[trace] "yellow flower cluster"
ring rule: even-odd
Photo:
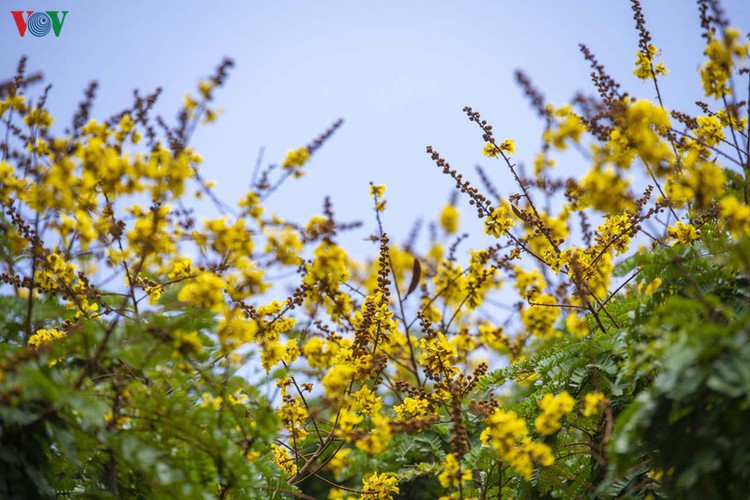
[[[349,388],[354,378],[356,372],[356,368],[350,364],[337,363],[326,373],[322,381],[327,397],[336,399],[342,397]]]
[[[274,254],[280,263],[288,265],[298,265],[301,261],[300,254],[304,248],[298,231],[288,227],[280,231],[266,231],[267,243],[264,251],[270,254]]]
[[[223,279],[212,272],[208,271],[203,271],[184,285],[178,294],[178,300],[194,306],[217,312],[223,311],[225,307],[224,292],[226,287],[226,283]]]
[[[419,364],[423,366],[427,370],[437,375],[450,377],[459,371],[459,368],[452,364],[457,354],[455,347],[448,341],[443,333],[439,332],[435,336],[428,338],[422,338],[419,342],[419,347],[422,352],[418,360]]]
[[[471,470],[462,469],[460,463],[456,458],[454,454],[450,453],[446,455],[445,460],[442,465],[442,472],[437,476],[440,483],[444,488],[457,487],[461,486],[465,482],[472,478]]]
[[[534,426],[536,431],[543,435],[548,435],[558,431],[561,427],[561,419],[573,410],[576,401],[565,390],[557,395],[549,394],[545,394],[539,402],[539,406],[543,412],[535,419]]]
[[[661,164],[666,163],[668,167],[675,161],[669,142],[661,138],[671,126],[667,111],[657,104],[645,99],[633,100],[627,100],[623,101],[627,108],[626,113],[620,124],[621,129],[618,133],[624,138],[628,148],[633,148],[638,155],[646,164],[662,168],[657,172],[662,172],[664,168]],[[614,149],[613,154],[614,158],[628,157],[627,153]],[[610,144],[620,146],[622,142],[610,140]]]
[[[292,475],[296,474],[298,468],[293,458],[289,454],[287,448],[276,444],[272,444],[271,447],[273,454],[274,463],[282,470],[286,472],[287,474]]]
[[[289,398],[277,409],[277,413],[286,430],[290,432],[294,440],[299,442],[305,438],[309,433],[303,428],[308,418],[308,413],[305,407],[301,404],[299,400],[295,398]]]
[[[394,494],[399,494],[398,481],[398,475],[391,473],[380,473],[374,472],[363,479],[362,493],[359,498],[362,500],[390,500]]]
[[[691,151],[683,159],[683,169],[675,175],[668,178],[665,189],[670,199],[677,207],[684,207],[690,201],[695,208],[708,208],[722,193],[725,186],[725,175],[721,167],[712,161],[706,161],[698,157],[697,151]]]
[[[497,145],[491,142],[486,143],[483,149],[483,155],[489,157],[493,158],[497,158],[501,153],[505,153],[512,154],[515,150],[515,145],[513,139],[507,139]]]
[[[375,414],[382,408],[382,398],[376,395],[371,389],[366,386],[362,386],[359,390],[351,394],[351,405],[354,410],[361,414],[370,416]]]
[[[750,46],[747,42],[742,42],[742,33],[738,29],[729,27],[724,30],[722,39],[712,38],[704,51],[709,60],[701,67],[700,74],[706,96],[720,99],[726,95],[731,94],[731,89],[727,84],[737,62],[748,57],[748,50]]]
[[[627,211],[622,213],[608,216],[603,224],[597,228],[595,239],[598,249],[613,249],[617,255],[627,252],[631,239],[632,224],[631,219],[631,215]]]
[[[508,335],[503,330],[503,326],[497,326],[487,323],[481,323],[479,326],[479,338],[481,345],[503,352],[508,352],[508,346],[511,345],[511,341]]]
[[[369,430],[363,437],[357,440],[355,444],[358,449],[370,455],[377,455],[381,453],[386,449],[392,438],[392,431],[390,421],[385,417],[377,413],[372,416],[371,420],[374,427]]]
[[[503,460],[507,461],[513,470],[526,479],[530,479],[534,464],[545,466],[553,465],[554,461],[550,447],[543,443],[533,441],[529,438],[525,422],[512,412],[497,409],[484,420],[487,426],[480,436],[481,443],[493,448]]]
[[[585,337],[589,333],[589,329],[588,324],[586,318],[572,312],[567,315],[566,320],[566,327],[569,332],[580,338]]]
[[[7,110],[12,110],[22,112],[26,109],[25,98],[24,96],[16,93],[15,89],[9,89],[9,92],[6,93],[6,98],[0,101],[0,117],[3,117]]]
[[[486,217],[484,225],[485,233],[491,236],[498,238],[511,229],[515,224],[515,220],[510,216],[512,209],[509,202],[503,200],[498,207],[497,207]]]
[[[304,280],[305,283],[312,286],[336,288],[340,282],[345,281],[349,278],[350,274],[347,265],[347,255],[345,251],[334,243],[324,241],[314,250],[315,258],[312,264],[309,268]]]
[[[36,271],[35,280],[38,285],[49,290],[53,290],[62,289],[70,286],[76,278],[76,272],[77,266],[65,260],[63,256],[57,252],[53,252],[47,256],[45,265]]]
[[[670,226],[668,230],[668,235],[672,238],[676,239],[680,244],[689,244],[700,239],[700,234],[692,224],[686,224],[680,221],[678,221],[674,226]]]
[[[721,216],[726,222],[727,229],[735,236],[750,235],[750,205],[741,203],[736,197],[730,195],[722,199],[720,203]]]
[[[383,199],[382,198],[384,195],[386,189],[386,185],[383,184],[379,185],[371,184],[369,190],[369,196]]]
[[[394,406],[393,408],[399,419],[412,418],[423,416],[427,414],[429,405],[429,401],[418,397],[405,397],[402,404]]]
[[[700,116],[696,118],[698,126],[695,130],[696,135],[701,142],[707,146],[714,146],[721,142],[724,138],[723,124],[717,116],[713,115],[709,115],[705,116]]]
[[[302,350],[302,354],[306,357],[308,365],[314,369],[321,369],[329,367],[334,357],[338,351],[338,345],[333,342],[328,342],[319,337],[311,337],[305,344]]]
[[[580,199],[582,207],[590,206],[605,213],[618,213],[627,210],[632,210],[634,206],[629,190],[631,180],[621,175],[610,165],[603,169],[592,169],[581,179],[582,195]]]
[[[276,340],[266,338],[259,342],[261,349],[261,362],[267,373],[275,366],[282,361],[288,365],[293,362],[298,358],[300,351],[296,339],[290,339],[284,344]],[[290,322],[295,320],[287,318]]]
[[[205,408],[211,408],[218,411],[221,407],[224,399],[220,396],[213,396],[210,392],[205,392],[201,394],[201,401],[200,407]]]
[[[176,250],[175,234],[168,229],[171,206],[163,205],[157,209],[144,211],[136,205],[131,208],[131,212],[135,219],[132,229],[126,234],[130,249],[134,255],[148,261],[161,262],[164,256],[172,255]]]
[[[301,167],[308,161],[310,157],[310,153],[306,146],[301,146],[294,150],[290,150],[285,158],[282,163],[282,167],[286,169],[297,169]]]
[[[528,333],[542,339],[547,340],[555,338],[559,336],[560,332],[555,329],[555,324],[560,315],[560,309],[556,307],[557,301],[552,295],[546,294],[536,294],[531,297],[532,304],[522,312],[521,319]]]
[[[437,289],[443,290],[442,297],[448,304],[458,304],[463,300],[466,287],[466,280],[461,266],[455,262],[444,259],[441,260],[436,274],[433,279],[433,283]],[[439,320],[439,312],[432,320]]]
[[[553,145],[555,148],[563,150],[567,148],[567,140],[572,140],[575,144],[579,142],[582,135],[588,130],[581,117],[574,113],[572,107],[568,105],[557,109],[550,105],[547,109],[549,113],[553,118],[551,127],[546,130],[543,135],[544,141]]]
[[[526,297],[530,292],[535,291],[539,292],[545,288],[546,284],[542,275],[538,269],[525,270],[519,266],[515,266],[513,269],[515,273],[515,279],[513,285],[522,297]]]
[[[174,334],[173,347],[175,355],[181,355],[185,356],[199,354],[203,349],[203,344],[197,331],[186,331],[179,329]]]
[[[583,414],[585,416],[592,416],[597,414],[601,406],[607,399],[605,395],[598,391],[594,391],[585,395],[583,401],[584,405]]]
[[[441,226],[447,234],[452,234],[456,232],[458,228],[459,224],[459,212],[457,208],[451,204],[447,204],[442,210],[439,217],[439,221]]]
[[[250,231],[245,226],[245,220],[240,218],[230,225],[227,216],[215,219],[208,219],[204,221],[205,230],[204,235],[208,240],[212,249],[228,261],[233,262],[239,258],[251,256],[253,251],[253,243]]]
[[[653,75],[663,75],[667,73],[667,70],[663,62],[659,62],[655,65],[653,65],[654,58],[658,55],[659,51],[652,43],[647,46],[647,52],[641,51],[637,52],[636,67],[633,73],[640,79],[647,80],[651,78],[653,71]]]
[[[36,349],[45,344],[47,344],[55,340],[60,339],[66,337],[65,331],[64,333],[56,329],[40,329],[35,332],[28,340],[28,345],[35,349]]]

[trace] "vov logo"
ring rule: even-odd
[[[42,37],[53,31],[56,37],[59,37],[62,28],[66,17],[69,11],[30,11],[25,11],[26,17],[24,20],[24,11],[10,11],[17,27],[20,36],[24,37],[27,31],[36,37]],[[63,16],[60,18],[60,12]]]

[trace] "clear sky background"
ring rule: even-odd
[[[516,160],[529,163],[539,145],[541,126],[513,80],[514,69],[523,68],[553,104],[562,104],[580,89],[593,94],[588,67],[577,46],[585,42],[628,92],[653,98],[653,88],[632,76],[638,41],[628,0],[567,1],[308,1],[201,1],[3,0],[0,15],[0,79],[11,76],[20,55],[29,55],[29,70],[41,70],[54,86],[48,102],[61,128],[68,124],[88,82],[97,79],[101,86],[93,116],[103,118],[129,104],[134,87],[148,93],[160,85],[165,90],[156,111],[173,119],[185,95],[227,55],[237,62],[226,87],[218,93],[217,105],[225,110],[218,123],[199,129],[192,144],[205,159],[204,176],[218,181],[218,194],[230,202],[245,192],[260,147],[265,147],[267,162],[280,162],[288,149],[307,143],[340,116],[347,120],[343,128],[309,163],[307,176],[285,187],[272,201],[272,208],[292,220],[304,221],[319,211],[324,195],[331,194],[340,219],[364,219],[367,225],[352,241],[360,241],[374,229],[367,182],[387,183],[389,209],[384,218],[389,231],[401,240],[417,216],[434,217],[449,197],[452,185],[423,151],[431,143],[455,166],[471,174],[476,163],[485,164],[504,196],[515,190],[504,168],[481,157],[482,135],[460,110],[470,104],[495,126],[496,137],[516,139]],[[688,0],[644,0],[644,9],[648,26],[670,72],[662,86],[667,105],[694,113],[692,102],[703,96],[696,70],[703,59],[696,3]],[[19,37],[9,10],[70,10],[60,37]],[[746,33],[750,27],[750,1],[735,0],[723,2],[731,21]],[[560,168],[581,174],[587,166],[577,157],[566,158]],[[465,199],[459,205],[466,219],[473,216]]]

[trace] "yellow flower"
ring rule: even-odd
[[[554,159],[547,157],[543,152],[538,152],[534,159],[534,172],[537,177],[548,169],[554,166],[556,163]]]
[[[223,400],[221,396],[214,397],[213,395],[207,392],[201,394],[202,403],[201,401],[200,407],[205,408],[210,407],[218,411],[221,407]]]
[[[363,479],[362,495],[359,496],[360,500],[389,500],[393,498],[393,494],[399,494],[398,481],[398,476],[393,473],[380,473],[374,472]]]
[[[434,337],[419,339],[419,348],[423,351],[418,360],[419,364],[426,368],[425,370],[436,375],[451,376],[460,370],[452,364],[457,354],[455,347],[448,341],[443,333],[438,332]]]
[[[510,214],[512,209],[509,202],[503,200],[498,207],[493,210],[491,214],[487,215],[484,225],[486,234],[498,238],[504,234],[515,225],[515,221],[511,218]]]
[[[387,447],[392,438],[392,431],[389,420],[385,417],[379,414],[375,414],[372,418],[372,422],[375,426],[364,437],[356,441],[356,447],[361,450],[370,455],[377,455],[383,452]]]
[[[178,280],[186,278],[191,276],[192,270],[192,263],[191,259],[187,257],[182,256],[175,258],[172,264],[172,270],[168,274],[169,279],[174,280]]]
[[[721,217],[725,220],[727,228],[733,236],[738,237],[742,235],[750,234],[750,206],[741,202],[733,195],[729,195],[720,201]]]
[[[695,130],[696,135],[702,142],[708,146],[713,146],[721,142],[724,138],[723,126],[721,121],[716,115],[709,115],[705,116],[701,116],[696,119],[698,126]]]
[[[307,341],[302,350],[303,355],[306,357],[308,365],[314,369],[321,369],[327,367],[330,363],[335,352],[334,345],[336,344],[326,343],[325,340],[319,337],[312,337]]]
[[[622,178],[611,165],[603,170],[599,169],[591,169],[581,180],[582,193],[580,200],[583,205],[592,207],[605,213],[614,214],[633,209],[635,205],[629,192],[630,179]]]
[[[336,476],[348,465],[349,461],[347,458],[351,451],[351,449],[347,448],[340,449],[328,463],[327,468],[331,470]]]
[[[375,395],[375,393],[366,386],[362,386],[359,390],[351,394],[352,402],[352,408],[361,414],[366,415],[372,415],[378,412],[382,406],[382,398]]]
[[[290,475],[294,475],[297,471],[297,466],[293,458],[289,454],[288,450],[286,448],[276,444],[271,445],[274,463],[281,469]]]
[[[646,80],[652,77],[652,67],[654,75],[663,75],[667,73],[667,70],[662,61],[652,66],[654,57],[660,52],[652,43],[647,46],[647,52],[640,51],[637,53],[636,68],[633,73],[640,79]]]
[[[440,214],[440,219],[439,217],[440,224],[446,232],[448,234],[452,234],[456,232],[458,228],[459,224],[459,212],[457,208],[451,204],[447,204],[443,209]]]
[[[194,331],[187,332],[183,330],[177,330],[174,335],[173,347],[174,352],[185,356],[202,352],[203,348],[201,340],[198,334],[198,332]]]
[[[566,326],[569,332],[575,335],[580,338],[585,337],[589,332],[588,324],[585,318],[575,313],[569,313],[566,319]]]
[[[521,313],[521,318],[524,325],[529,333],[539,338],[544,340],[556,338],[560,335],[559,331],[555,330],[554,326],[560,314],[560,308],[556,307],[557,301],[552,295],[546,294],[535,294],[530,297],[532,304]]]
[[[298,399],[287,399],[277,411],[280,419],[287,431],[291,433],[297,441],[304,439],[307,436],[308,432],[302,428],[308,417],[308,412]]]
[[[201,80],[198,85],[198,89],[200,93],[204,99],[209,99],[211,91],[216,87],[217,83],[212,80]]]
[[[302,259],[299,255],[303,248],[299,233],[295,230],[287,227],[280,231],[268,231],[266,235],[268,239],[265,249],[266,252],[275,254],[276,258],[280,263],[288,265],[296,265],[300,263]]]
[[[284,345],[275,340],[270,340],[261,342],[262,351],[261,354],[261,363],[268,373],[272,367],[282,361],[289,364],[296,360],[299,355],[299,348],[295,339],[291,339]]]
[[[700,235],[693,225],[689,224],[685,224],[679,221],[673,226],[669,227],[668,232],[669,236],[676,239],[680,244],[689,244],[700,239]]]
[[[527,428],[524,420],[518,417],[515,413],[497,409],[484,420],[487,426],[480,436],[480,439],[483,444],[490,446],[497,451],[501,458],[506,456],[518,440],[527,435]]]
[[[378,185],[370,184],[369,191],[369,195],[372,197],[382,198],[386,189],[386,185],[384,184]]]
[[[584,406],[583,415],[588,417],[597,414],[599,409],[606,398],[601,392],[596,391],[589,393],[584,396]]]
[[[28,340],[28,345],[35,349],[36,349],[45,344],[47,344],[55,340],[66,337],[66,333],[60,331],[56,329],[40,329],[35,332]]]
[[[643,295],[647,296],[651,295],[658,289],[662,282],[662,280],[660,277],[656,277],[654,280],[644,286],[640,286],[644,283],[639,284],[639,289]]]
[[[544,412],[535,419],[534,425],[537,432],[543,435],[548,435],[553,433],[561,428],[561,424],[560,420],[566,415],[572,411],[576,401],[565,391],[557,395],[549,394],[545,394],[539,402],[539,406]]]
[[[552,144],[555,148],[563,150],[567,148],[566,140],[569,139],[576,143],[578,143],[582,134],[587,131],[587,127],[578,115],[574,113],[570,105],[555,110],[551,105],[547,107],[553,117],[552,126],[544,132],[543,137],[544,141]]]
[[[515,145],[513,139],[507,139],[500,143],[501,144],[496,145],[491,142],[486,143],[483,149],[483,155],[489,157],[493,158],[497,158],[501,153],[501,152],[511,154],[515,151]]]
[[[418,417],[425,415],[429,406],[429,401],[420,398],[406,397],[402,404],[394,406],[393,408],[399,419],[402,419]]]
[[[322,287],[326,286],[334,288],[342,281],[347,281],[350,275],[347,265],[347,255],[345,251],[335,244],[324,240],[315,250],[315,258],[304,279],[304,283],[309,285]]]
[[[355,371],[355,368],[348,364],[342,364],[335,364],[326,374],[322,379],[322,383],[328,397],[334,399],[342,396],[348,389],[353,379]]]
[[[725,95],[731,94],[731,88],[727,84],[735,65],[747,57],[749,44],[741,42],[743,37],[741,31],[735,28],[730,27],[723,30],[723,39],[711,38],[707,45],[704,53],[709,59],[701,68],[700,73],[706,96],[720,99]]]
[[[297,169],[301,167],[309,160],[310,156],[309,150],[305,146],[301,146],[294,150],[289,151],[286,157],[282,163],[282,167],[286,169]]]
[[[512,449],[506,458],[509,464],[514,471],[528,481],[531,477],[535,464],[546,466],[552,465],[554,461],[550,447],[544,443],[534,442],[527,437],[522,439],[520,443]]]
[[[512,469],[527,480],[530,479],[535,464],[546,466],[552,465],[554,461],[550,447],[543,443],[533,442],[528,436],[525,422],[512,412],[497,409],[484,420],[488,425],[480,436],[480,441],[485,445],[491,446],[498,454],[500,458],[508,462]]]
[[[225,307],[224,297],[223,292],[226,287],[225,281],[220,277],[213,273],[208,271],[204,271],[188,282],[180,291],[177,297],[179,301],[216,312],[222,311]]]
[[[24,122],[30,127],[37,126],[43,128],[48,128],[51,126],[54,119],[49,113],[46,109],[42,109],[38,107],[33,107],[29,112],[24,118]]]
[[[465,481],[471,479],[472,475],[470,470],[462,470],[459,462],[453,454],[447,454],[442,466],[442,471],[438,476],[441,485],[445,488],[461,486]]]

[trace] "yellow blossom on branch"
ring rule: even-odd
[[[53,328],[48,330],[44,329],[37,330],[28,340],[28,345],[35,349],[41,346],[49,343],[55,340],[63,338],[67,335],[63,332]]]
[[[452,453],[446,455],[445,460],[442,465],[442,471],[438,476],[439,483],[445,488],[458,487],[470,479],[472,475],[470,470],[464,469],[461,468],[460,463]]]
[[[393,494],[399,494],[398,477],[395,473],[380,473],[374,472],[363,479],[362,495],[359,496],[360,500],[389,500],[393,498]]]
[[[440,214],[439,220],[441,227],[445,230],[447,234],[452,234],[456,232],[458,228],[459,222],[459,212],[457,208],[451,204],[447,204],[442,210]]]
[[[647,46],[647,52],[641,51],[637,52],[636,68],[633,73],[640,79],[645,80],[649,79],[656,75],[665,75],[667,70],[663,62],[659,62],[654,65],[654,58],[658,55],[659,51],[652,43]]]
[[[585,416],[592,416],[598,413],[601,406],[606,400],[606,396],[600,392],[595,391],[585,395],[583,401],[584,405],[583,414]]]
[[[496,158],[502,153],[512,154],[515,150],[515,142],[511,139],[507,139],[496,145],[491,142],[486,143],[483,150],[483,155],[492,158]]]
[[[511,207],[509,202],[503,200],[491,213],[486,216],[484,224],[485,232],[489,235],[498,238],[510,230],[515,225],[515,221],[511,216]]]
[[[558,431],[561,427],[561,419],[566,415],[572,411],[576,401],[565,391],[558,394],[554,395],[549,393],[545,394],[539,402],[539,406],[542,410],[542,414],[537,417],[534,423],[535,430],[542,435],[548,435]]]
[[[285,158],[282,163],[282,167],[286,169],[297,169],[301,167],[308,161],[310,157],[310,153],[306,146],[301,146],[294,150],[290,150]]]

